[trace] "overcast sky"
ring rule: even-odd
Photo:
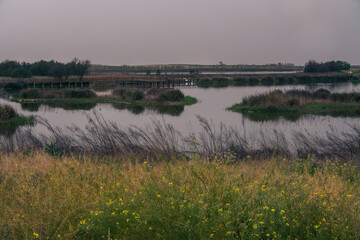
[[[348,61],[354,64],[360,64],[360,0],[0,0],[0,61],[7,59],[32,62],[41,59],[49,60],[53,59],[66,62],[75,57],[90,59],[92,63],[118,65],[127,64],[149,64],[182,63],[215,64],[221,61],[227,64],[257,64],[287,62],[298,64],[303,64],[310,59],[325,61],[337,59]]]

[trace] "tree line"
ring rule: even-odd
[[[319,63],[314,60],[311,60],[305,64],[304,72],[309,73],[313,73],[332,72],[338,72],[344,70],[349,70],[350,68],[350,64],[346,62],[342,61],[334,61],[324,62]]]
[[[32,63],[28,63],[24,62],[20,63],[16,61],[8,60],[3,61],[0,65],[0,76],[16,78],[29,78],[33,76],[48,76],[56,78],[60,81],[67,80],[71,76],[77,76],[81,82],[85,75],[89,73],[90,68],[90,64],[91,64],[89,60],[81,60],[75,57],[73,60],[67,63],[63,63],[52,60],[50,61],[45,61],[43,60]]]

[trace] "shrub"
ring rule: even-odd
[[[96,96],[96,95],[93,91],[89,90],[67,90],[69,91],[65,91],[65,97],[72,98],[92,98]]]
[[[263,77],[261,81],[263,85],[273,85],[274,83],[274,79],[271,77],[265,77],[264,79]]]
[[[27,88],[27,83],[26,83],[22,81],[19,81],[15,82],[10,82],[5,84],[4,87],[5,90],[18,90]]]
[[[295,98],[292,98],[288,100],[286,104],[288,106],[289,106],[293,108],[294,107],[298,107],[300,104],[299,100]]]
[[[117,88],[113,90],[113,95],[120,97],[123,99],[127,98],[127,92],[129,91],[123,88]]]
[[[142,100],[144,97],[144,95],[140,90],[136,89],[132,89],[118,88],[113,90],[113,95],[120,97],[122,99]]]
[[[8,120],[12,118],[16,117],[16,115],[17,115],[15,111],[11,106],[5,105],[1,106],[0,104],[0,121],[3,121]]]
[[[29,89],[27,90],[23,90],[20,95],[22,99],[23,98],[28,99],[33,99],[40,98],[40,94],[38,90],[36,89]]]
[[[233,79],[235,87],[236,86],[242,86],[247,85],[247,79],[245,78],[237,77],[239,78],[235,78]]]
[[[205,78],[206,79],[198,79],[196,83],[197,83],[198,86],[203,87],[207,87],[211,85],[211,83],[209,79]]]
[[[259,80],[256,78],[250,78],[249,80],[249,84],[250,86],[254,86],[259,84]]]
[[[140,90],[137,90],[133,91],[132,95],[132,99],[136,101],[137,100],[142,100],[144,96],[142,92]]]
[[[164,102],[168,101],[170,102],[183,101],[185,97],[183,93],[179,90],[171,90],[160,94],[157,100],[160,102]]]
[[[313,94],[314,98],[324,99],[328,99],[331,94],[330,91],[329,91],[325,89],[320,89],[316,91]]]

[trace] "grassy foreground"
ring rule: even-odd
[[[349,165],[335,162],[319,165],[310,160],[300,160],[292,164],[285,159],[277,158],[259,161],[254,160],[249,156],[247,160],[233,164],[225,163],[234,159],[231,155],[217,158],[218,161],[210,163],[202,159],[195,157],[189,161],[184,159],[172,159],[155,163],[142,159],[117,162],[113,158],[73,157],[54,158],[44,153],[29,153],[31,154],[0,155],[0,239],[205,239],[358,239],[360,226],[360,176],[356,169]]]

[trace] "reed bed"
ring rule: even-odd
[[[360,159],[360,125],[348,126],[347,132],[328,131],[324,137],[313,133],[293,132],[292,137],[275,130],[268,132],[260,131],[256,138],[243,134],[243,130],[230,127],[223,124],[217,125],[203,118],[198,117],[200,124],[199,132],[184,135],[172,125],[162,121],[155,120],[144,128],[134,127],[124,128],[113,122],[104,120],[100,114],[95,112],[93,116],[88,119],[89,123],[84,130],[76,126],[70,126],[66,129],[52,127],[45,119],[37,118],[37,123],[47,127],[47,133],[43,134],[36,133],[30,128],[19,129],[13,135],[0,137],[0,152],[11,153],[22,151],[45,150],[54,155],[77,153],[89,153],[101,156],[113,155],[140,156],[150,156],[154,158],[161,156],[178,156],[184,154],[188,156],[196,154],[206,157],[212,157],[216,155],[223,155],[229,152],[235,153],[237,159],[243,159],[250,155],[262,158],[268,158],[278,154],[290,158],[304,158],[310,154],[320,159],[327,159],[336,158],[345,161],[356,159]]]

